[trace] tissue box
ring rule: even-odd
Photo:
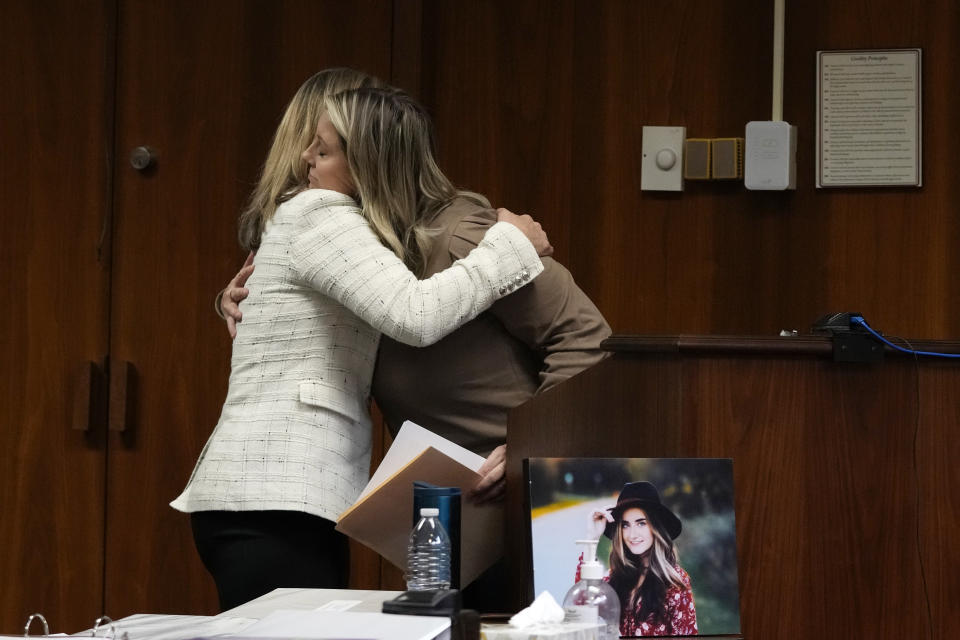
[[[598,640],[602,626],[597,624],[577,623],[557,623],[553,624],[541,624],[523,628],[519,628],[508,624],[482,624],[480,631],[480,640]]]

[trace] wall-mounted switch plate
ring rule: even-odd
[[[643,126],[641,169],[641,190],[654,191],[683,191],[683,151],[686,127]]]

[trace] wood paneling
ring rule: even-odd
[[[73,2],[55,0],[42,3],[4,3],[0,23],[0,221],[6,238],[0,256],[0,288],[4,296],[4,310],[0,317],[0,447],[3,475],[0,485],[0,570],[0,633],[17,633],[32,612],[45,612],[55,630],[90,625],[101,608],[103,552],[104,426],[101,419],[86,432],[73,430],[74,399],[90,398],[78,385],[86,362],[102,363],[107,351],[109,238],[104,236],[109,220],[112,81],[111,64],[112,2],[94,3],[78,12]]]
[[[772,2],[758,1],[729,3],[699,2],[602,3],[599,8],[583,1],[577,5],[577,21],[583,37],[576,41],[576,76],[584,81],[583,92],[575,98],[575,166],[571,197],[574,204],[577,242],[569,266],[617,331],[667,332],[692,327],[729,334],[744,330],[745,303],[752,296],[765,296],[764,313],[771,313],[775,274],[754,267],[763,258],[777,260],[777,254],[761,238],[764,223],[770,221],[761,202],[756,216],[744,208],[748,200],[732,184],[690,185],[683,194],[640,192],[642,125],[685,125],[689,137],[740,136],[747,120],[769,117],[769,99],[763,88],[770,70],[769,49],[758,26],[772,20]],[[739,285],[748,280],[752,285],[745,291]]]
[[[618,332],[669,333],[776,334],[781,328],[807,329],[823,312],[858,309],[875,325],[895,334],[942,339],[960,334],[957,273],[958,261],[960,182],[951,178],[953,149],[960,140],[960,73],[950,61],[960,33],[960,9],[949,0],[910,4],[891,0],[789,4],[786,18],[784,118],[799,127],[799,187],[794,193],[747,192],[741,183],[688,182],[682,195],[640,191],[641,126],[685,125],[689,137],[742,136],[746,121],[771,118],[773,3],[768,0],[684,1],[577,0],[511,3],[422,1],[422,39],[417,61],[420,97],[435,115],[443,165],[457,183],[488,194],[495,203],[538,216],[550,233],[558,254]],[[920,189],[821,189],[814,189],[815,52],[820,48],[917,47],[924,48],[924,186]]]
[[[456,185],[486,194],[493,204],[521,213],[533,213],[551,224],[550,236],[559,257],[568,254],[569,239],[564,231],[570,219],[569,186],[570,182],[572,51],[568,45],[574,36],[573,4],[567,0],[464,2],[423,1],[419,97],[433,115],[437,130],[441,165]]]
[[[949,384],[954,374],[955,364],[941,362],[921,368],[916,390],[920,409],[908,424],[913,430],[913,463],[908,475],[916,478],[916,493],[908,498],[915,501],[927,500],[940,506],[936,512],[925,508],[917,508],[918,526],[914,545],[909,543],[904,552],[915,553],[924,565],[924,575],[930,597],[930,612],[934,637],[945,638],[956,629],[960,619],[956,604],[960,591],[956,569],[960,566],[960,545],[956,544],[956,523],[960,522],[960,504],[957,504],[956,489],[960,481],[960,471],[956,462],[960,457],[960,437],[943,437],[935,426],[941,421],[947,424],[960,424],[960,406],[956,401],[956,387]]]
[[[945,0],[913,4],[885,1],[877,3],[859,2],[841,3],[818,1],[791,14],[786,66],[791,94],[803,98],[785,109],[785,116],[807,132],[799,151],[812,161],[800,165],[799,179],[807,186],[797,193],[796,214],[812,219],[807,236],[817,232],[824,247],[822,261],[815,266],[821,270],[819,298],[824,309],[859,309],[872,324],[902,336],[946,338],[960,334],[957,273],[957,242],[960,237],[960,187],[950,166],[960,135],[956,114],[960,108],[960,71],[947,61],[953,57],[960,32],[960,11],[955,3]],[[919,189],[852,189],[821,191],[812,190],[814,142],[815,50],[824,49],[916,47],[923,48],[923,187]]]
[[[213,295],[244,259],[236,247],[235,219],[253,184],[279,116],[300,83],[319,68],[350,65],[384,77],[389,73],[391,7],[388,3],[296,2],[153,2],[147,0],[122,2],[118,18],[117,135],[111,357],[132,363],[137,373],[129,434],[109,434],[106,609],[114,618],[137,612],[215,613],[217,607],[211,582],[194,549],[188,517],[169,508],[168,502],[178,495],[218,417],[229,372],[230,342],[222,323],[212,312]],[[141,173],[129,167],[127,153],[141,144],[157,149],[156,167]]]

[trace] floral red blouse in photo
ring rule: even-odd
[[[674,566],[682,578],[685,588],[673,586],[667,589],[664,601],[664,613],[658,617],[654,611],[644,620],[638,620],[635,614],[639,612],[640,604],[639,600],[634,610],[621,612],[620,632],[622,636],[655,636],[694,635],[698,634],[695,605],[689,575],[679,565]]]
[[[651,612],[644,621],[636,617],[641,605],[639,599],[632,611],[621,611],[620,632],[622,637],[644,636],[698,635],[695,605],[690,578],[686,571],[678,565],[674,565],[683,582],[684,587],[672,586],[667,589],[664,600],[664,608],[662,612]],[[581,556],[577,568],[575,581],[580,581]],[[609,582],[609,574],[603,580]]]

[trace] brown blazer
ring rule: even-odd
[[[372,387],[373,394],[393,433],[408,419],[482,455],[506,441],[507,411],[542,391],[599,362],[604,356],[598,344],[612,333],[601,313],[574,281],[570,271],[551,258],[543,258],[544,270],[536,280],[498,301],[490,309],[434,345],[423,349],[406,346],[384,336],[381,341]],[[437,215],[434,226],[441,228],[427,261],[427,277],[466,255],[496,221],[496,211],[482,206],[461,197]]]

